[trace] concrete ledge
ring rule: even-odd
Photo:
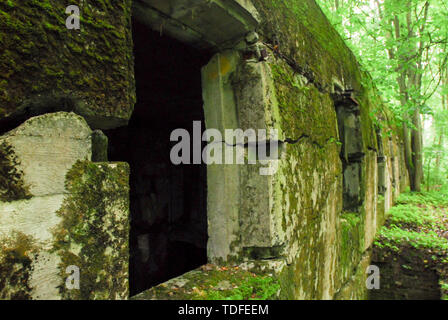
[[[225,265],[221,266],[208,264],[174,279],[168,281],[132,297],[131,300],[219,300],[227,298],[239,299],[238,300],[251,298],[266,299],[278,299],[280,295],[280,285],[277,278],[278,275],[283,269],[286,263],[282,260],[259,260],[255,261],[250,261],[237,265]],[[247,288],[252,288],[251,292],[247,292]]]

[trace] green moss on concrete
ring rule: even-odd
[[[370,249],[363,254],[358,262],[352,266],[354,266],[350,275],[334,295],[333,298],[335,300],[364,300],[368,299],[368,290],[366,286],[367,275],[368,277],[367,270],[368,266],[371,265],[371,259],[372,253]]]
[[[321,299],[326,286],[324,274],[332,271],[325,270],[326,260],[330,258],[327,252],[329,245],[336,247],[336,243],[329,244],[323,235],[333,231],[321,229],[325,222],[324,210],[329,210],[326,203],[333,198],[338,202],[334,187],[340,176],[342,167],[339,158],[340,146],[338,139],[336,115],[330,95],[323,92],[314,84],[309,82],[304,76],[297,73],[282,59],[277,57],[270,62],[282,129],[285,137],[296,139],[302,136],[307,136],[296,144],[288,145],[282,166],[281,174],[284,179],[280,184],[282,206],[289,209],[283,213],[282,224],[283,231],[290,236],[288,246],[285,250],[286,255],[297,254],[297,256],[291,257],[292,263],[284,269],[280,277],[280,282],[282,289],[282,298],[289,299]],[[298,252],[290,253],[293,247],[298,247]]]
[[[364,274],[358,266],[365,255],[366,244],[375,226],[371,228],[376,203],[374,185],[374,150],[379,150],[374,125],[386,109],[381,101],[369,75],[361,69],[355,57],[313,0],[298,1],[262,0],[254,2],[262,21],[259,31],[263,41],[268,45],[270,56],[268,63],[271,67],[283,136],[294,139],[306,134],[301,143],[287,146],[287,152],[282,167],[282,174],[285,178],[280,187],[283,195],[282,206],[288,209],[282,218],[282,227],[288,236],[288,248],[284,251],[289,252],[297,246],[297,256],[291,257],[292,263],[283,271],[280,281],[284,298],[293,298],[319,299],[331,287],[326,293],[335,294],[339,288],[350,286],[349,279],[362,279]],[[359,101],[363,151],[367,155],[362,164],[361,199],[363,206],[358,214],[341,213],[339,207],[337,221],[330,221],[335,229],[321,230],[328,222],[325,212],[329,199],[342,203],[342,166],[339,158],[340,148],[336,115],[332,94],[335,80],[348,89],[354,89],[354,98]],[[332,258],[336,260],[334,270],[324,270],[327,262]],[[334,274],[332,283],[324,283],[327,272]],[[365,297],[364,288],[349,296]],[[382,126],[387,132],[389,122]],[[312,193],[318,193],[313,200]]]
[[[281,299],[321,299],[325,285],[325,278],[324,273],[333,271],[325,270],[325,261],[330,258],[326,252],[329,248],[338,245],[334,243],[328,243],[323,235],[333,231],[321,229],[325,223],[323,211],[329,209],[325,206],[329,198],[335,197],[333,189],[337,171],[328,164],[334,159],[331,155],[337,159],[337,151],[329,149],[327,157],[322,158],[311,146],[295,146],[288,149],[290,154],[296,156],[301,155],[298,165],[285,167],[286,184],[282,186],[283,200],[284,205],[288,204],[289,211],[284,213],[286,232],[292,235],[289,244],[289,248],[286,249],[287,255],[296,254],[291,257],[292,264],[286,266],[280,276],[281,292]],[[320,172],[321,181],[316,185],[312,178],[315,171]],[[313,201],[312,192],[317,192],[316,202]],[[298,253],[290,250],[297,246]],[[301,174],[297,175],[299,169]]]
[[[0,71],[0,81],[5,81],[0,92],[0,104],[3,109],[0,116],[10,114],[27,99],[36,95],[63,94],[71,95],[86,102],[93,113],[102,116],[111,116],[126,119],[130,118],[135,100],[135,88],[133,74],[132,39],[131,34],[131,0],[83,2],[75,1],[69,4],[79,5],[81,12],[81,30],[67,30],[65,23],[68,16],[65,12],[68,3],[57,1],[37,1],[13,2],[9,0],[0,0],[0,7]]]
[[[364,222],[359,213],[354,213],[344,212],[341,216],[341,229],[340,252],[338,257],[340,266],[340,270],[344,273],[346,278],[352,275],[353,270],[358,264],[364,251]]]
[[[27,300],[31,299],[31,295],[32,289],[30,285],[30,277],[33,270],[32,264],[38,251],[38,247],[35,243],[35,240],[25,234],[18,232],[12,232],[11,236],[0,239],[0,300]]]
[[[9,144],[2,140],[0,143],[0,201],[9,202],[24,199],[29,199],[31,196],[29,188],[25,183],[23,179],[23,172],[19,168],[20,162],[14,152],[13,148]]]
[[[161,300],[270,300],[277,299],[280,290],[280,286],[277,278],[272,272],[255,267],[250,269],[243,268],[239,266],[222,265],[222,266],[208,264],[196,270],[187,273],[179,277],[152,288],[140,294],[133,297],[134,300],[150,300],[154,299]],[[257,265],[264,262],[255,262]]]
[[[386,217],[386,206],[385,208],[386,202],[385,197],[381,195],[378,195],[377,206],[377,230],[384,224]]]
[[[289,210],[283,214],[282,227],[289,236],[287,253],[295,244],[298,248],[297,256],[292,258],[292,263],[283,271],[281,279],[282,291],[287,298],[321,298],[325,287],[332,286],[334,290],[349,286],[349,279],[363,279],[363,271],[359,268],[372,233],[377,226],[369,226],[373,222],[376,203],[374,185],[376,160],[374,154],[378,147],[374,125],[380,125],[384,132],[394,133],[387,109],[382,102],[370,76],[362,70],[353,54],[313,0],[299,1],[261,0],[254,2],[262,21],[259,31],[263,40],[271,50],[268,62],[271,68],[283,135],[293,139],[306,134],[307,139],[296,145],[289,145],[282,169],[285,181],[281,186],[283,195],[282,205]],[[337,221],[331,221],[336,230],[320,230],[330,217],[323,217],[327,199],[334,199],[336,203],[341,203],[342,187],[342,166],[339,158],[340,146],[334,102],[332,95],[335,80],[346,88],[354,90],[354,98],[359,102],[363,151],[367,155],[362,164],[361,197],[364,203],[358,214],[338,213]],[[330,251],[336,261],[335,270],[323,270]],[[325,272],[332,272],[335,278],[331,284],[324,284]],[[326,242],[324,234],[335,233],[334,242]],[[365,289],[356,292],[349,297],[365,296]],[[379,226],[384,221],[383,212],[376,221]],[[314,192],[318,192],[315,199],[310,195]],[[334,194],[335,182],[339,189]]]
[[[301,67],[311,80],[315,82],[322,90],[330,90],[332,83],[332,76],[336,75],[340,78],[352,79],[357,83],[361,78],[358,64],[354,56],[331,25],[315,2],[311,0],[300,1],[296,0],[286,1],[272,0],[253,1],[262,18],[262,24],[260,29],[266,41],[273,44],[278,44],[279,51],[293,60]]]
[[[328,95],[321,94],[315,86],[304,84],[302,79],[281,59],[277,59],[271,64],[271,68],[278,102],[282,126],[285,131],[285,136],[293,138],[297,138],[304,134],[308,135],[315,143],[323,148],[331,141],[336,142],[337,134],[335,123],[336,119],[334,110],[331,108],[332,102]]]
[[[80,284],[80,290],[67,290],[62,282],[59,290],[64,299],[127,299],[129,292],[128,284],[129,236],[129,166],[124,163],[109,164],[105,163],[93,163],[86,161],[78,161],[66,175],[66,188],[69,194],[65,199],[61,208],[57,213],[63,219],[54,231],[54,249],[59,255],[61,259],[60,268],[61,276],[63,280],[68,276],[64,273],[68,266],[74,265],[79,267],[81,275]]]
[[[285,77],[288,73],[283,65],[273,67],[274,74],[283,76],[284,80],[289,83],[288,87],[296,91],[301,89],[304,97],[312,99],[314,94],[303,92],[307,90],[311,92],[316,91],[330,95],[334,85],[334,79],[338,79],[347,88],[353,89],[355,97],[361,105],[362,133],[365,151],[369,148],[377,149],[376,139],[373,130],[373,120],[379,114],[383,114],[385,109],[369,75],[362,70],[354,55],[346,45],[338,33],[331,25],[317,4],[312,0],[301,1],[297,0],[286,1],[274,0],[262,0],[254,2],[263,20],[260,29],[265,42],[272,46],[277,45],[276,56],[282,57],[294,71]],[[300,74],[309,85],[303,88],[294,78]],[[288,104],[288,97],[284,97],[282,90],[277,90],[280,97]],[[315,125],[310,122],[309,127],[317,128],[320,124]],[[287,117],[291,110],[283,116]],[[317,102],[314,107],[320,107]],[[314,99],[309,101],[318,102]],[[327,116],[331,116],[328,112]]]

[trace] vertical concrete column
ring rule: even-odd
[[[242,258],[241,251],[246,248],[256,248],[258,255],[275,255],[271,249],[280,247],[284,240],[284,232],[281,226],[282,209],[278,202],[280,190],[278,182],[281,178],[279,160],[273,166],[273,161],[261,162],[255,159],[255,164],[249,163],[249,158],[253,159],[256,148],[247,147],[244,151],[244,164],[212,164],[208,166],[208,213],[209,231],[208,254],[211,261],[229,260],[233,257]],[[242,60],[237,51],[227,51],[216,55],[202,71],[205,118],[207,129],[218,129],[225,140],[225,129],[251,130],[258,135],[258,130],[266,130],[266,135],[258,140],[279,140],[283,137],[279,127],[279,113],[269,63]],[[246,142],[256,142],[258,136],[250,136]],[[277,129],[278,135],[273,137],[273,129]],[[262,169],[272,174],[261,174]]]
[[[284,232],[281,226],[282,208],[279,200],[279,181],[281,177],[281,161],[266,163],[247,164],[241,167],[241,200],[240,223],[242,248],[256,248],[256,256],[266,258],[276,256],[279,251],[271,249],[280,247],[284,241]],[[271,70],[268,62],[246,61],[240,64],[237,70],[234,81],[239,124],[242,130],[254,130],[258,133],[257,141],[282,140],[282,135],[279,124],[280,119]],[[266,130],[266,137],[260,137],[258,130]],[[263,168],[269,168],[269,174],[261,174]],[[274,129],[277,129],[278,136],[274,136]],[[248,153],[252,152],[249,147]],[[281,147],[279,154],[281,157]]]
[[[236,164],[210,164],[207,169],[207,200],[208,230],[209,238],[207,247],[209,260],[213,262],[226,261],[239,254],[239,219],[240,197],[240,166]],[[207,129],[218,129],[224,137],[225,129],[238,129],[237,112],[232,84],[232,78],[241,55],[236,51],[226,51],[215,55],[202,71],[202,81],[205,121]]]

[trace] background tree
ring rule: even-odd
[[[438,106],[444,103],[441,99],[448,99],[441,92],[448,84],[446,76],[448,25],[448,8],[445,0],[318,0],[319,4],[363,65],[372,74],[375,83],[398,120],[403,132],[406,163],[410,178],[411,190],[420,191],[424,176],[423,165],[423,130],[422,115],[435,115],[434,110],[439,110]],[[441,132],[439,138],[442,144],[445,132]],[[441,157],[433,159],[440,166]]]

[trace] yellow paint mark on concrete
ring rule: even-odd
[[[220,56],[219,62],[220,64],[220,71],[221,75],[225,76],[231,69],[231,64],[229,60],[224,56]]]
[[[232,67],[230,62],[228,58],[226,56],[220,55],[219,54],[218,63],[218,67],[219,71],[217,70],[211,71],[208,75],[211,80],[215,80],[218,76],[219,75],[224,76],[229,73]]]

